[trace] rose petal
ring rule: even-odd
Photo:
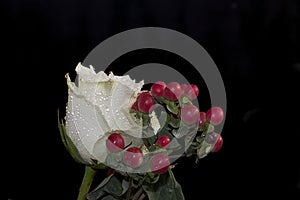
[[[133,97],[134,99],[138,92],[140,92],[143,85],[143,81],[137,83],[128,76],[114,76],[111,72],[110,76],[114,83],[112,90],[111,107],[113,108],[111,111],[119,130],[122,130],[131,135],[140,138],[142,133],[142,127],[135,122],[130,114],[130,112],[131,104]]]
[[[67,106],[66,121],[66,130],[68,135],[72,140],[78,149],[83,158],[86,160],[94,159],[93,154],[93,149],[94,145],[99,138],[103,137],[106,132],[111,131],[104,117],[99,109],[85,99],[84,95],[81,95],[79,90],[67,75],[67,81],[69,88],[69,97]]]
[[[109,79],[112,79],[102,71],[98,73],[95,72],[93,67],[91,65],[90,68],[85,67],[80,64],[78,64],[76,68],[76,72],[77,72],[79,78],[79,82],[78,86],[80,93],[84,96],[87,101],[96,106],[100,109],[111,129],[116,129],[118,128],[115,122],[110,109],[111,105],[111,98],[112,88],[113,82]]]
[[[82,65],[80,64],[82,63],[78,63],[75,70],[77,72],[79,81],[79,87],[82,87],[84,83],[92,83],[105,82],[109,80],[110,79],[109,76],[106,75],[105,72],[101,71],[97,73],[94,70],[93,66],[89,65],[91,66],[88,68]]]

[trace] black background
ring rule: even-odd
[[[119,32],[138,27],[153,26],[169,28],[182,32],[199,42],[209,53],[217,65],[222,75],[227,93],[227,115],[222,135],[224,139],[224,147],[217,153],[211,154],[203,159],[196,166],[193,159],[182,159],[174,170],[177,178],[187,199],[221,198],[272,197],[283,195],[288,199],[295,198],[300,189],[300,147],[299,111],[300,93],[299,49],[300,5],[296,0],[239,0],[157,1],[120,1],[114,0],[92,1],[68,0],[64,1],[52,0],[34,0],[20,1],[12,0],[2,2],[4,24],[2,26],[4,45],[2,63],[3,96],[7,103],[2,105],[5,112],[2,134],[8,136],[8,145],[4,142],[7,158],[5,162],[7,169],[7,194],[9,199],[75,199],[80,185],[84,167],[73,161],[61,142],[57,126],[57,108],[64,110],[67,99],[67,89],[64,76],[68,71],[74,77],[74,69],[78,62],[82,62],[91,50],[103,40]],[[159,53],[151,52],[138,54],[121,59],[114,63],[134,66],[148,60],[165,62],[171,66],[180,66],[181,62],[166,55],[158,57]],[[99,177],[106,176],[104,171]]]

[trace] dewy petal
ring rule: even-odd
[[[135,95],[140,92],[142,87],[144,83],[144,81],[140,81],[139,83],[136,83],[136,81],[130,78],[129,75],[121,76],[116,76],[111,72],[109,75],[111,78],[113,80],[128,87],[128,88],[134,92],[134,96]]]
[[[111,106],[111,98],[112,88],[113,82],[109,79],[112,79],[102,71],[96,73],[93,67],[88,68],[83,66],[79,63],[76,68],[76,71],[78,75],[78,91],[87,101],[96,106],[100,109],[110,128],[115,130],[118,129],[114,119],[110,108]]]
[[[98,83],[97,86],[95,95],[95,99],[96,101],[94,103],[102,112],[105,118],[109,125],[109,127],[113,130],[117,130],[118,128],[118,127],[113,116],[111,105],[112,97],[112,93],[113,83],[112,81],[108,81],[103,83]]]
[[[75,71],[77,72],[79,80],[79,88],[80,86],[81,88],[80,83],[85,83],[87,82],[92,83],[105,82],[109,80],[110,79],[109,76],[106,75],[105,72],[101,71],[98,73],[95,72],[93,67],[91,65],[89,68],[85,67],[79,63],[77,64]]]
[[[121,130],[125,131],[134,132],[135,134],[140,132],[141,128],[140,126],[136,124],[129,112],[132,104],[135,100],[138,92],[140,92],[144,82],[140,81],[138,84],[127,75],[125,76],[116,76],[111,73],[107,76],[103,71],[96,73],[91,65],[89,68],[83,66],[79,63],[76,68],[76,72],[78,73],[79,81],[78,85],[80,93],[84,96],[86,100],[99,108],[104,116],[109,125],[112,130]],[[139,136],[139,134],[135,136]]]
[[[122,130],[131,135],[140,138],[142,134],[142,127],[134,121],[131,115],[130,114],[130,110],[133,99],[135,100],[138,92],[140,92],[143,85],[143,81],[137,83],[128,76],[114,76],[111,72],[110,76],[114,83],[112,91],[111,103],[111,107],[113,108],[111,111],[114,119],[117,125],[119,130]]]
[[[78,77],[78,91],[85,97],[87,101],[90,101],[94,105],[96,100],[97,101],[98,84],[104,83],[108,82],[110,78],[102,71],[96,74],[93,67],[88,68],[83,66],[79,63],[76,68],[76,70]],[[103,96],[105,95],[101,94],[99,94]]]
[[[85,99],[84,95],[81,95],[81,93],[75,84],[71,82],[71,81],[67,74],[67,83],[69,87],[69,97],[67,106],[66,121],[66,131],[68,135],[77,148],[84,160],[90,163],[91,159],[95,159],[93,156],[93,149],[94,145],[99,138],[103,137],[106,132],[111,131],[104,117],[99,109]]]

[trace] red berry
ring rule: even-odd
[[[186,95],[192,100],[196,99],[199,93],[199,90],[197,86],[193,84],[192,84],[190,85],[189,85],[185,88],[184,93]]]
[[[169,146],[170,142],[170,138],[167,136],[160,136],[157,141],[156,143],[159,147],[163,148],[167,148]]]
[[[138,103],[139,112],[140,111],[146,113],[150,113],[154,108],[155,103],[156,103],[154,98],[149,94],[145,95],[143,97],[139,98]]]
[[[142,164],[143,160],[143,156],[142,152],[139,148],[135,147],[130,147],[124,152],[123,156],[123,160],[126,165],[132,167],[132,168],[136,168]]]
[[[138,102],[136,100],[131,107],[132,110],[137,111],[138,111]]]
[[[168,83],[164,91],[164,97],[170,100],[176,100],[180,98],[180,97],[183,93],[183,91],[180,84],[177,82],[172,82]]]
[[[218,125],[223,121],[224,117],[224,113],[222,109],[223,108],[217,107],[211,107],[206,113],[206,117],[209,122],[214,125]]]
[[[143,92],[138,94],[136,101],[138,105],[138,103],[144,96],[150,95],[151,94],[147,91],[145,91]]]
[[[216,134],[216,138],[217,136],[216,142],[211,152],[218,152],[221,148],[223,145],[223,139],[221,135],[217,133]]]
[[[137,98],[136,99],[136,100],[131,107],[131,109],[135,111],[139,111],[138,104],[138,102],[143,96],[148,95],[149,95],[149,92],[145,91],[143,92],[138,94]]]
[[[164,95],[164,90],[166,86],[166,83],[161,81],[157,81],[159,82],[155,82],[151,87],[150,90],[152,95],[155,96],[160,97]]]
[[[170,160],[169,160],[168,156],[162,153],[159,153],[155,155],[150,159],[150,167],[151,171],[158,174],[162,174],[166,172],[168,169],[170,164]]]
[[[204,112],[199,112],[200,116],[200,117],[199,121],[198,126],[202,126],[206,121],[206,113]]]
[[[193,105],[189,105],[185,106],[182,110],[181,108],[181,118],[185,124],[186,123],[187,125],[191,125],[197,122],[198,120],[199,122],[199,115],[200,117],[199,111],[197,107]]]
[[[107,149],[111,152],[118,152],[123,150],[125,145],[124,140],[121,134],[117,133],[111,133],[113,134],[109,135],[108,140],[107,138],[106,143]]]
[[[151,94],[147,91],[145,91],[140,93],[139,93],[137,97],[137,100],[135,101],[137,101],[143,97],[143,96]]]
[[[199,89],[197,85],[193,84],[191,84],[192,89],[193,87],[194,92],[196,95],[197,97],[199,94]]]

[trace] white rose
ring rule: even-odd
[[[74,144],[83,160],[87,163],[92,164],[92,159],[104,164],[107,155],[106,144],[106,140],[110,131],[120,130],[131,136],[138,138],[142,138],[142,127],[140,123],[137,123],[130,113],[131,105],[135,102],[137,95],[141,90],[144,83],[143,81],[137,83],[128,76],[115,76],[112,72],[108,75],[102,71],[96,73],[91,65],[89,68],[83,66],[79,63],[76,68],[76,70],[78,77],[78,84],[73,83],[68,74],[66,76],[68,88],[68,101],[66,109],[65,125],[66,133]],[[125,142],[128,137],[125,136]]]

